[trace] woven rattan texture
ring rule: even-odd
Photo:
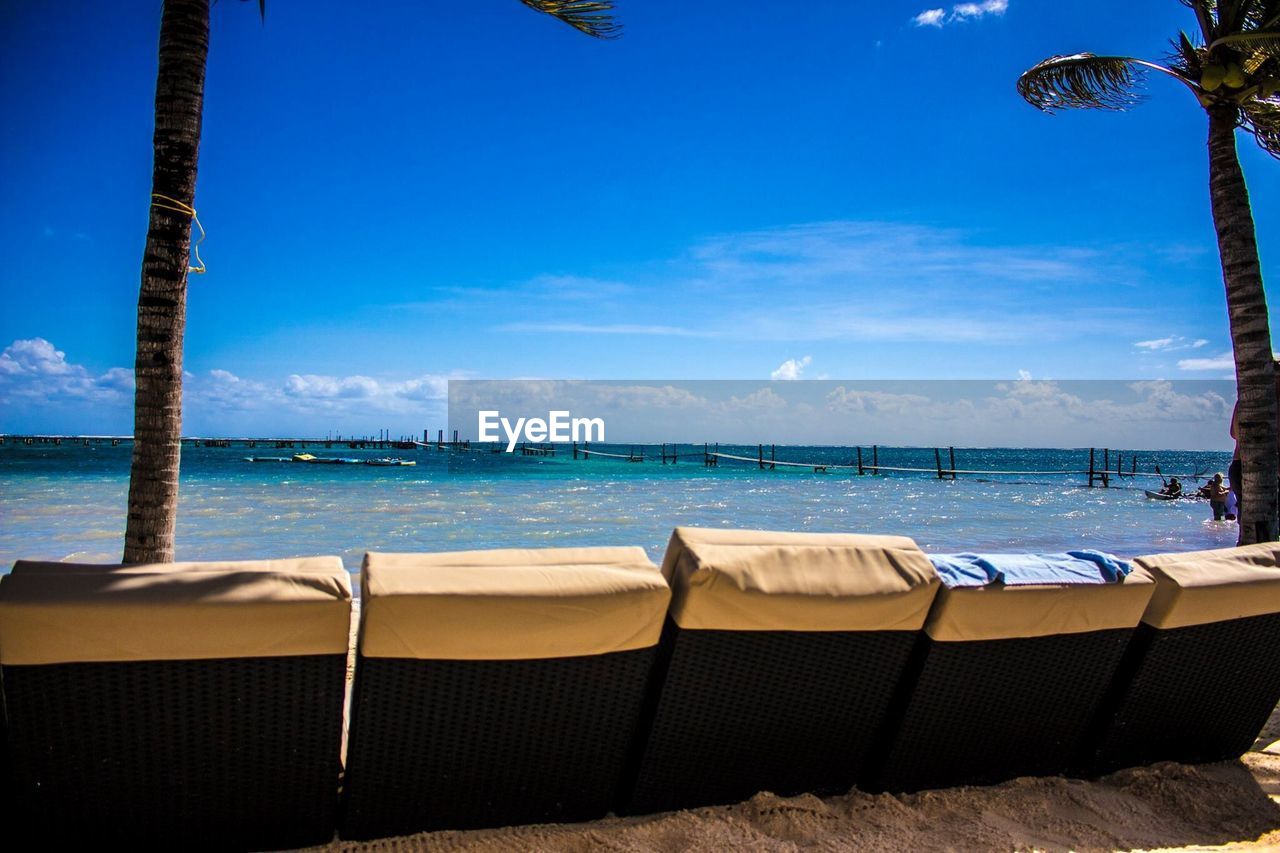
[[[988,784],[1023,775],[1056,775],[1074,770],[1086,732],[1120,662],[1132,630],[1122,629],[1062,635],[966,642],[923,642],[914,668],[914,684],[876,787],[895,792],[966,784]]]
[[[634,787],[623,809],[631,814],[738,801],[765,789],[786,796],[804,791],[839,792],[851,787],[875,738],[917,636],[916,632],[761,632],[669,629],[663,641],[670,659]]]
[[[655,650],[651,648],[585,657],[505,661],[359,659],[344,798],[343,838],[363,839],[438,829],[584,820],[601,817],[610,809],[635,730]]]
[[[346,661],[342,655],[217,660],[55,664],[5,667],[3,673],[10,741],[19,808],[35,837],[52,846],[117,844],[126,848],[163,847],[174,849],[261,849],[312,844],[332,839],[335,822]]]
[[[1195,763],[1237,758],[1250,748],[1280,698],[1280,613],[1165,630],[1142,625],[1127,656],[1098,748],[1094,754],[1093,770],[1101,772],[1165,760]]]

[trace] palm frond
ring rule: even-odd
[[[615,22],[612,13],[614,8],[612,0],[519,0],[527,7],[554,17],[582,32],[593,37],[604,39],[616,38],[621,32],[621,25]]]
[[[1171,42],[1172,50],[1165,57],[1166,64],[1187,79],[1199,79],[1202,74],[1207,50],[1195,44],[1185,32],[1180,32],[1178,39]]]
[[[1224,45],[1229,45],[1242,53],[1250,53],[1259,52],[1275,56],[1280,56],[1280,31],[1250,31],[1237,33],[1225,36],[1216,40],[1210,47],[1214,48]]]
[[[1280,96],[1264,100],[1256,99],[1246,101],[1241,107],[1241,127],[1253,134],[1260,147],[1276,158],[1280,160]]]
[[[1019,94],[1032,105],[1047,112],[1070,108],[1122,110],[1141,102],[1142,98],[1137,90],[1144,80],[1146,63],[1129,57],[1099,56],[1089,53],[1050,57],[1023,73],[1016,84]]]
[[[1217,5],[1216,0],[1181,0],[1181,2],[1195,13],[1204,40],[1207,44],[1215,38],[1216,30],[1215,14]]]

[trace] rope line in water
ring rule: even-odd
[[[1153,472],[1123,472],[1095,470],[1091,472],[1086,469],[1077,470],[1028,471],[954,469],[941,468],[942,474],[1041,476],[1086,476],[1093,472],[1095,477],[1105,476],[1119,478],[1150,477],[1175,477],[1193,480],[1205,478],[1200,474],[1161,474]],[[706,456],[760,464],[792,467],[858,470],[859,466],[846,464],[804,463],[743,456],[712,451]],[[939,468],[906,467],[872,464],[868,463],[861,466],[862,470],[876,472],[881,471],[938,474]]]
[[[610,453],[592,450],[579,449],[578,453],[624,459],[629,459],[644,458],[643,454],[638,455],[634,455]]]

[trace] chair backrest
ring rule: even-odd
[[[945,586],[939,591],[896,707],[895,726],[874,787],[896,791],[991,783],[1023,775],[1053,775],[1075,771],[1091,724],[1154,588],[1151,577],[1139,567],[1118,583]]]
[[[1164,760],[1192,763],[1232,759],[1248,750],[1280,699],[1280,543],[1262,543],[1238,548],[1146,556],[1135,561],[1156,577],[1155,591],[1110,695],[1091,757],[1095,773]]]
[[[371,838],[425,830],[588,819],[603,816],[612,805],[635,729],[670,596],[666,581],[640,548],[572,548],[420,554],[367,554],[363,571],[362,621],[341,832],[344,838]]]
[[[348,575],[337,557],[305,562],[302,572],[230,563],[207,566],[108,567],[22,564],[0,580],[0,657],[15,782],[24,811],[39,836],[70,843],[105,838],[131,845],[212,844],[267,847],[316,843],[333,835],[352,598]]]
[[[846,790],[859,776],[937,589],[938,577],[926,556],[906,537],[678,528],[673,534],[662,566],[673,587],[673,600],[650,705],[646,739],[638,746],[633,783],[622,809],[630,814],[740,800],[766,789],[782,794]]]

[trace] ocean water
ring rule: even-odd
[[[374,458],[390,455],[418,461],[415,467],[246,462],[246,455],[289,456],[295,450],[184,447],[177,547],[178,559],[245,559],[336,553],[354,570],[367,550],[402,551],[593,545],[641,545],[657,561],[676,525],[909,535],[927,551],[1103,549],[1123,556],[1234,545],[1236,525],[1213,521],[1206,501],[1147,501],[1141,489],[1160,487],[1159,479],[1113,479],[1111,488],[1086,488],[1086,475],[973,475],[940,482],[933,473],[887,473],[865,477],[849,471],[780,468],[761,471],[756,463],[722,460],[715,469],[703,466],[700,446],[681,445],[678,464],[660,465],[657,446],[636,447],[649,457],[641,463],[598,457],[574,460],[566,447],[555,458],[420,450],[353,450],[338,444],[329,449],[312,444],[307,450],[319,456]],[[0,572],[19,558],[118,561],[123,541],[130,446],[20,445],[0,444]],[[1088,450],[957,449],[956,468],[1007,471],[1084,471],[1088,463]],[[1226,471],[1228,453],[1140,452],[1138,469],[1182,473]],[[778,446],[777,460],[836,465],[854,461],[852,448]],[[933,449],[880,448],[880,465],[934,469]],[[755,458],[758,448],[721,446],[720,451]],[[629,454],[633,447],[600,446],[594,449]]]

